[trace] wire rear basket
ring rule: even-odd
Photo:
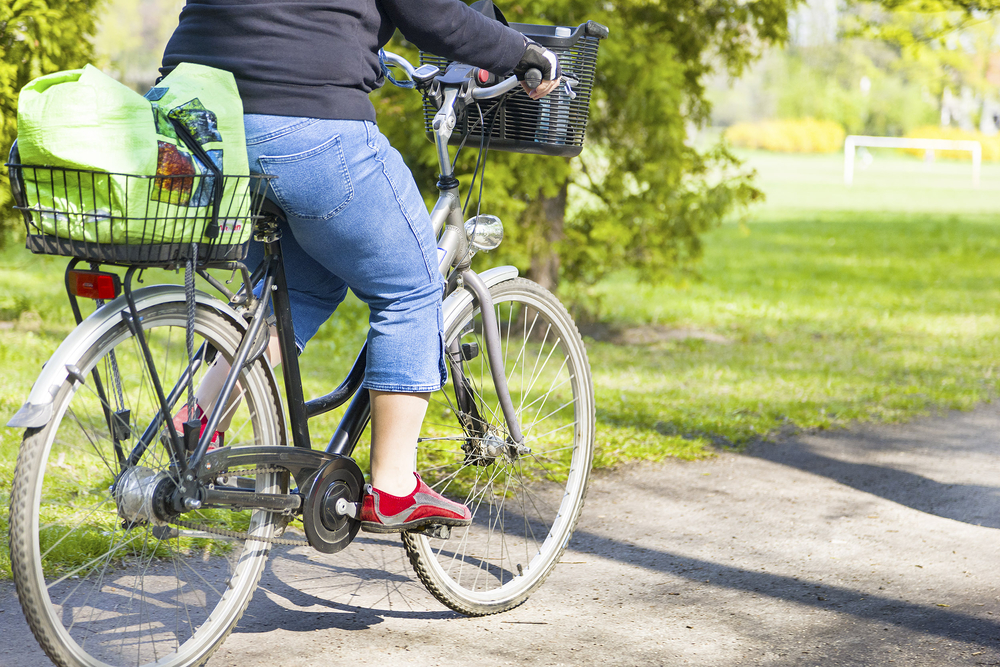
[[[33,253],[76,257],[93,262],[171,267],[194,257],[199,265],[241,260],[245,257],[255,218],[259,212],[269,176],[222,176],[220,184],[212,174],[146,176],[57,167],[25,165],[12,160],[8,165],[15,208],[22,212],[27,232],[26,247]]]
[[[511,23],[511,27],[554,52],[558,57],[563,74],[579,81],[571,86],[576,98],[571,97],[562,86],[541,100],[532,100],[520,87],[504,98],[478,102],[483,118],[473,105],[459,118],[450,143],[459,144],[467,133],[469,142],[481,140],[484,126],[489,133],[489,148],[515,152],[567,157],[578,156],[582,150],[595,74],[599,41],[608,35],[607,28],[591,21],[574,28]],[[431,100],[424,98],[425,132],[432,139],[432,124],[436,109]],[[444,70],[451,61],[422,51],[420,57],[421,64],[433,64]]]

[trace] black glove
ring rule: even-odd
[[[530,39],[525,38],[526,44],[525,53],[513,71],[518,80],[524,81],[526,72],[531,69],[540,70],[543,80],[554,80],[561,76],[561,71],[556,54]]]

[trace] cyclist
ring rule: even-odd
[[[470,524],[470,510],[433,492],[414,471],[416,442],[430,393],[440,388],[446,379],[441,312],[442,283],[431,222],[412,175],[375,125],[375,110],[367,95],[384,83],[378,54],[397,28],[420,49],[506,76],[538,68],[544,80],[528,94],[536,100],[554,90],[559,80],[558,60],[552,52],[457,0],[188,0],[163,56],[163,75],[182,62],[192,62],[233,72],[244,104],[247,147],[251,171],[277,176],[267,193],[288,215],[282,241],[296,343],[300,351],[351,290],[371,308],[365,386],[371,397],[371,476],[362,507],[362,529],[374,532],[397,532],[432,523]],[[211,368],[197,395],[203,425],[229,368]],[[252,247],[249,263],[262,257],[262,247]],[[175,419],[186,421],[186,410]]]

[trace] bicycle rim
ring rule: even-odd
[[[137,340],[122,323],[104,336],[76,362],[87,382],[81,385],[67,381],[54,398],[54,415],[47,426],[26,432],[15,473],[11,507],[11,559],[20,601],[36,638],[54,663],[68,666],[201,665],[229,633],[246,607],[263,569],[269,544],[261,540],[275,533],[277,518],[267,512],[206,509],[183,514],[183,520],[209,527],[249,532],[253,539],[224,539],[207,532],[124,521],[110,487],[122,469],[105,412],[127,411],[128,429],[117,432],[126,457],[158,410],[154,388]],[[256,365],[242,374],[238,387],[243,399],[232,409],[233,418],[224,443],[229,447],[278,443],[277,397],[269,374]],[[169,303],[139,312],[157,371],[167,393],[187,365],[184,303]],[[207,355],[212,347],[230,359],[240,341],[240,331],[213,310],[199,305],[195,323],[195,345]],[[137,469],[176,478],[176,466],[171,467],[161,428],[138,460]],[[253,484],[259,492],[278,492],[285,482],[285,474],[261,473]],[[95,372],[103,385],[106,401],[99,399]],[[206,358],[196,373],[196,382],[209,365]]]
[[[568,542],[582,509],[592,462],[595,426],[592,383],[585,348],[573,322],[556,298],[530,280],[514,279],[491,288],[498,323],[506,377],[528,451],[514,451],[492,381],[480,313],[469,306],[451,323],[445,323],[445,340],[450,350],[462,352],[462,367],[473,409],[464,409],[456,391],[454,371],[444,389],[433,395],[418,447],[418,469],[428,484],[448,497],[468,504],[473,514],[473,525],[453,530],[449,538],[442,539],[406,532],[403,539],[418,577],[437,598],[452,609],[472,616],[501,612],[520,604],[551,572]]]

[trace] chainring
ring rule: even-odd
[[[365,483],[363,474],[352,458],[339,456],[327,462],[311,476],[304,489],[306,499],[302,509],[302,519],[308,540],[279,537],[262,537],[252,536],[247,532],[234,531],[174,518],[168,522],[173,526],[202,532],[232,539],[255,540],[271,544],[298,546],[310,546],[324,553],[334,553],[343,549],[355,538],[360,528],[360,519],[336,513],[335,509],[338,499],[354,504],[359,517],[363,488]],[[217,478],[233,476],[288,472],[285,468],[278,466],[266,467],[261,466],[252,469],[238,470],[227,470],[218,474]]]
[[[302,518],[307,538],[313,547],[323,553],[334,553],[346,547],[356,536],[360,528],[360,509],[365,481],[361,470],[351,458],[339,456],[324,464],[305,485],[305,499]],[[355,516],[337,513],[336,508],[338,499],[353,506]]]

